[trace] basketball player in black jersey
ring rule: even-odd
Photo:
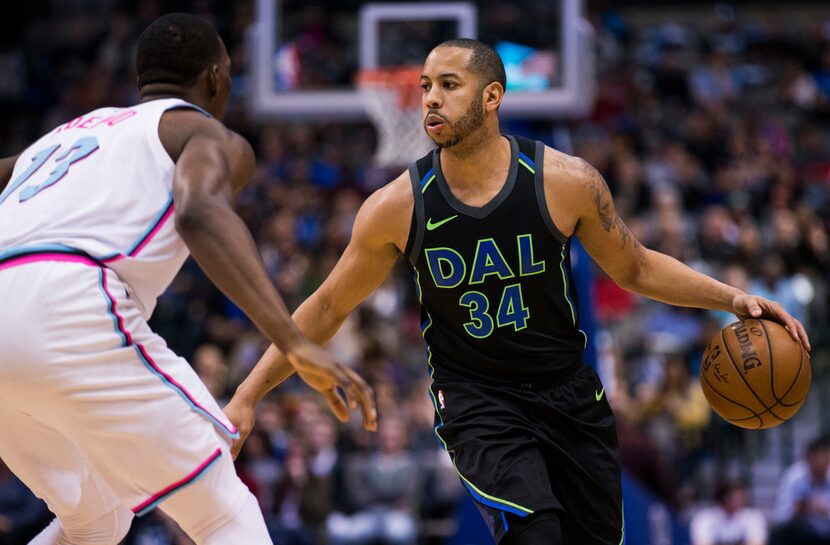
[[[763,317],[779,321],[809,350],[807,335],[801,324],[774,302],[747,294],[699,273],[671,257],[643,248],[616,214],[610,192],[599,173],[585,162],[532,141],[501,135],[497,113],[505,90],[505,71],[497,54],[488,46],[473,40],[455,40],[438,45],[426,59],[421,80],[425,129],[438,148],[367,199],[358,214],[350,244],[327,280],[293,315],[308,338],[321,343],[331,338],[350,312],[384,281],[401,254],[412,269],[422,309],[422,325],[433,383],[429,389],[436,409],[436,435],[451,457],[465,487],[473,497],[493,535],[501,545],[618,545],[624,540],[620,468],[614,419],[597,375],[581,359],[587,336],[581,331],[569,258],[570,240],[575,235],[599,265],[623,288],[675,305],[731,311],[740,317]],[[273,346],[235,395],[227,411],[243,434],[252,427],[255,402],[293,371]]]

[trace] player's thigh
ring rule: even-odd
[[[507,514],[523,517],[535,511],[561,507],[556,493],[551,487],[548,465],[535,434],[538,424],[529,419],[523,406],[523,395],[532,396],[529,392],[515,392],[489,385],[436,381],[432,386],[434,399],[438,400],[436,408],[436,434],[451,457],[465,487],[473,499],[494,539],[498,542],[509,529]]]
[[[616,545],[620,542],[623,522],[622,517],[621,466],[614,416],[602,392],[603,388],[595,372],[587,367],[561,388],[539,394],[550,408],[549,413],[557,416],[539,422],[540,442],[548,465],[551,485],[562,506],[560,517],[565,542],[576,544]]]
[[[449,453],[469,492],[502,506],[514,507],[521,512],[531,512],[538,509],[555,508],[559,506],[549,484],[548,467],[533,435],[533,426],[511,398],[482,385],[469,386],[456,383],[436,383],[432,386],[437,392],[436,398],[443,400],[444,407],[436,412],[436,435]]]
[[[37,263],[3,273],[3,287],[28,313],[29,324],[20,334],[31,333],[27,339],[8,340],[17,348],[12,352],[0,347],[0,378],[9,378],[0,387],[0,392],[16,400],[14,405],[47,426],[57,430],[82,453],[91,468],[107,483],[118,499],[139,515],[203,476],[224,455],[228,442],[219,436],[217,430],[233,437],[237,433],[187,361],[175,355],[150,329],[125,286],[114,272],[104,269],[71,264]],[[35,298],[22,295],[27,287],[38,294]]]
[[[61,281],[52,286],[57,295],[42,294],[54,315],[53,319],[31,325],[49,348],[31,354],[33,372],[25,372],[25,362],[16,362],[17,393],[12,392],[20,406],[49,427],[57,429],[83,453],[90,466],[105,480],[119,499],[136,513],[142,513],[201,476],[223,455],[222,448],[229,443],[218,436],[217,429],[233,437],[236,431],[189,364],[170,350],[162,339],[151,331],[138,307],[127,295],[126,287],[112,271],[82,266],[71,269],[49,269],[40,283]],[[72,288],[62,292],[58,288],[71,280]]]
[[[222,458],[228,458],[228,441],[220,436],[216,429],[224,418],[219,408],[190,366],[153,338],[135,335],[133,345],[111,352],[107,360],[88,364],[94,374],[108,372],[106,376],[88,386],[79,385],[75,391],[67,394],[63,404],[64,410],[59,415],[53,414],[69,437],[80,446],[92,465],[110,485],[121,500],[137,514],[143,514],[162,501],[201,478]]]
[[[271,540],[258,502],[237,476],[230,456],[226,450],[223,456],[209,472],[192,484],[159,504],[159,508],[171,517],[196,543],[208,545],[236,545],[242,543],[249,545],[271,545]]]
[[[37,496],[45,501],[51,511],[64,520],[92,520],[116,509],[120,503],[114,493],[90,467],[84,454],[70,441],[59,432],[37,421],[32,417],[0,401],[0,427],[5,437],[0,443],[0,457],[8,466]]]

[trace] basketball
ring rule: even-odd
[[[794,416],[806,400],[811,384],[811,371],[810,360],[800,343],[794,340],[788,331],[780,324],[766,320],[747,319],[729,325],[713,336],[703,354],[700,377],[702,389],[713,410],[724,419],[737,426],[750,429],[767,429],[778,425]]]

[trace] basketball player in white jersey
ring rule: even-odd
[[[239,434],[186,361],[176,356],[146,324],[156,302],[190,252],[209,277],[287,355],[300,376],[324,395],[340,419],[348,418],[348,405],[362,407],[365,428],[374,429],[377,421],[370,388],[355,374],[301,335],[268,278],[249,232],[232,208],[233,193],[249,181],[255,166],[250,144],[221,124],[230,90],[230,59],[215,29],[197,17],[173,13],[154,22],[141,34],[136,55],[141,104],[127,108],[104,108],[82,116],[49,132],[17,157],[0,160],[0,452],[2,459],[58,516],[32,543],[38,545],[117,545],[128,531],[132,518],[159,506],[199,545],[258,545],[271,543],[256,500],[235,474],[228,445]],[[337,394],[338,385],[346,393],[346,401]]]

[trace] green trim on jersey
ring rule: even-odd
[[[421,194],[425,193],[426,190],[436,178],[436,174],[433,174],[425,183],[421,189]]]
[[[564,263],[566,246],[563,244],[561,255],[560,268],[562,275],[564,296],[569,306],[574,327],[577,324],[574,306],[568,294],[568,285],[567,276],[564,269]],[[587,335],[582,329],[578,329],[579,333],[583,336],[584,342],[583,350],[587,345]]]
[[[520,157],[518,160],[519,164],[520,164],[533,174],[537,171],[532,167]]]

